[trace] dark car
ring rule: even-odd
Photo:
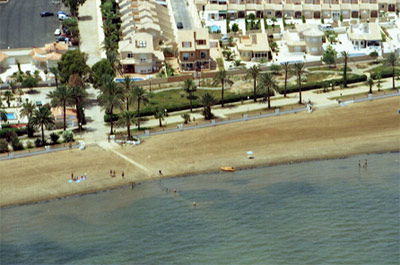
[[[59,36],[55,39],[59,42],[60,41],[66,41],[67,38],[64,36]]]
[[[182,22],[178,22],[177,25],[178,30],[179,29],[183,29],[183,23]]]
[[[43,12],[40,13],[41,17],[54,16],[54,13],[47,11]]]

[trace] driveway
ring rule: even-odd
[[[59,10],[61,4],[54,4],[49,0],[11,0],[6,4],[0,4],[0,49],[15,48],[19,48],[40,47],[47,43],[55,41],[55,38],[53,34],[56,28],[61,25],[56,16],[48,17],[41,17],[40,13],[44,11],[49,11],[55,13]]]
[[[191,14],[187,5],[187,0],[169,0],[171,1],[171,5],[174,13],[174,16],[176,23],[182,22],[183,26],[183,29],[187,30],[194,29],[193,24],[193,22],[190,14]]]

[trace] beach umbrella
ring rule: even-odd
[[[247,156],[249,159],[253,159],[254,157],[254,153],[251,151],[247,151]]]

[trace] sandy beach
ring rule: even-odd
[[[397,111],[400,107],[400,102],[398,97],[355,104],[344,107],[321,109],[311,113],[294,114],[202,129],[156,136],[147,139],[139,146],[115,147],[114,152],[90,145],[85,151],[72,150],[0,162],[0,207],[64,197],[66,196],[103,190],[159,177],[159,170],[162,170],[163,177],[169,177],[214,171],[218,171],[221,166],[231,166],[242,168],[319,159],[333,158],[364,153],[400,151],[400,116]],[[72,172],[75,176],[87,174],[87,179],[80,183],[68,183]],[[255,159],[247,159],[246,151],[254,151]],[[112,178],[109,174],[110,169],[116,171],[116,177]],[[120,176],[123,170],[125,177]]]

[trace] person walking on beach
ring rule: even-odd
[[[71,174],[71,178],[73,181],[74,177],[74,174],[72,172]]]
[[[122,175],[121,173],[122,178],[124,178],[124,171],[122,171]]]
[[[110,177],[112,177],[112,170],[110,168]]]
[[[162,176],[163,176],[161,168],[159,171],[159,175]]]
[[[367,168],[368,167],[368,163],[367,159],[365,159],[364,168]]]

